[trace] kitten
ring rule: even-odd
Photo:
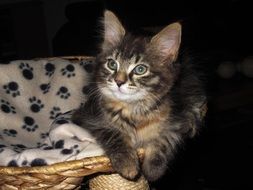
[[[136,37],[126,31],[117,17],[111,11],[105,11],[104,18],[104,39],[101,52],[97,57],[97,63],[94,76],[93,90],[84,106],[77,110],[72,117],[73,122],[89,131],[96,139],[110,159],[113,167],[116,171],[124,177],[132,180],[137,178],[141,170],[145,177],[150,181],[155,181],[165,173],[168,163],[173,159],[177,146],[183,143],[183,139],[188,136],[193,135],[197,129],[199,121],[201,123],[200,106],[205,102],[205,96],[202,90],[200,82],[190,69],[190,64],[186,63],[178,63],[177,58],[181,40],[181,25],[177,22],[166,27],[160,32],[152,38]],[[143,162],[139,163],[136,151],[137,148],[145,148],[145,154]]]

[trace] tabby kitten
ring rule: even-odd
[[[84,106],[77,110],[72,117],[73,122],[89,131],[96,139],[110,159],[114,169],[125,178],[133,180],[137,178],[141,170],[145,177],[150,181],[155,181],[165,173],[168,163],[174,156],[177,146],[183,142],[184,137],[194,134],[197,129],[197,125],[201,120],[199,108],[204,102],[205,98],[198,79],[189,69],[188,63],[179,63],[177,59],[181,38],[181,25],[177,22],[166,27],[160,32],[152,38],[136,37],[127,32],[122,25],[117,17],[111,11],[105,11],[104,18],[104,39],[101,52],[97,57],[97,63],[94,77],[93,90]],[[139,163],[136,151],[137,148],[145,148],[145,154],[143,162]]]

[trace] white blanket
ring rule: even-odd
[[[35,166],[46,165],[62,161],[78,159],[91,156],[102,155],[103,151],[96,143],[94,139],[83,129],[71,123],[69,119],[73,110],[79,107],[81,103],[85,102],[89,87],[89,77],[92,73],[92,59],[81,60],[79,63],[72,63],[67,60],[57,58],[53,59],[25,60],[14,61],[6,65],[0,65],[0,166]]]

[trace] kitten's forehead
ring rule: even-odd
[[[141,62],[142,62],[143,58],[143,55],[141,54],[131,54],[131,56],[124,56],[124,53],[121,52],[117,50],[115,50],[112,54],[111,58],[115,60],[121,64],[123,64],[127,66],[128,65],[133,64],[137,64]]]
[[[143,37],[137,37],[129,34],[124,37],[119,46],[116,48],[118,53],[123,60],[131,60],[135,62],[138,62],[139,60],[145,52],[146,46],[146,39]]]

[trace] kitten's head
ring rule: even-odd
[[[101,52],[98,58],[98,67],[96,75],[96,78],[100,92],[108,98],[121,101],[132,103],[143,100],[148,99],[156,101],[169,91],[173,83],[174,79],[173,63],[176,60],[181,40],[181,26],[178,22],[167,26],[160,32],[151,38],[137,37],[130,34],[126,31],[117,17],[111,11],[105,11],[104,18],[104,40]]]

